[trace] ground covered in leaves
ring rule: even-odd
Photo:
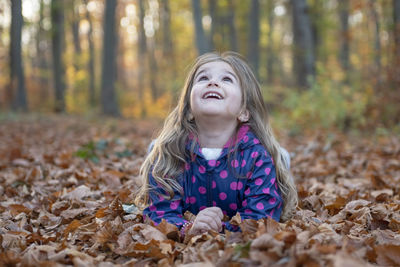
[[[196,263],[202,266],[356,266],[380,265],[400,266],[400,140],[399,136],[371,137],[347,137],[338,133],[323,133],[281,138],[285,147],[292,153],[292,171],[296,179],[300,200],[298,209],[293,219],[284,223],[278,223],[269,219],[239,222],[243,231],[239,233],[206,233],[182,242],[176,228],[165,223],[155,226],[144,224],[140,212],[131,204],[138,185],[137,174],[148,144],[153,136],[154,124],[124,120],[104,120],[100,122],[67,117],[41,117],[37,118],[1,119],[0,127],[0,266],[62,266],[66,265],[85,266],[151,266],[156,265],[165,266]]]

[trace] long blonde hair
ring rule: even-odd
[[[242,106],[249,111],[250,118],[247,123],[253,132],[273,157],[275,165],[278,184],[284,201],[283,211],[280,219],[284,221],[291,217],[297,204],[297,193],[293,178],[283,161],[280,151],[280,146],[273,134],[269,121],[267,109],[264,103],[259,84],[251,69],[242,57],[238,54],[234,52],[225,52],[220,55],[216,53],[209,53],[199,56],[193,65],[188,75],[179,99],[178,104],[166,119],[160,134],[157,138],[154,146],[147,156],[140,170],[140,174],[143,184],[135,200],[137,205],[148,204],[149,198],[149,173],[151,172],[157,184],[163,188],[171,199],[174,195],[174,189],[182,192],[182,188],[175,178],[183,173],[186,154],[185,145],[189,134],[197,134],[196,124],[191,117],[190,96],[195,75],[200,66],[210,62],[221,61],[228,63],[235,72],[239,80],[242,93]]]

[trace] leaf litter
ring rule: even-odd
[[[283,138],[283,144],[291,152],[293,173],[295,178],[299,196],[299,205],[293,218],[283,223],[267,219],[242,221],[238,215],[230,220],[240,226],[243,232],[206,233],[181,239],[178,229],[164,221],[159,225],[144,222],[141,211],[132,204],[137,189],[140,185],[138,173],[155,128],[154,123],[108,120],[101,123],[67,117],[51,117],[45,119],[27,119],[19,121],[1,121],[0,129],[0,266],[175,266],[340,266],[400,266],[400,138],[396,136],[356,138],[337,133],[326,136],[320,133]]]

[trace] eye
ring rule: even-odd
[[[223,81],[232,82],[232,79],[230,77],[226,76],[223,78]]]
[[[200,81],[208,80],[208,77],[204,75],[204,76],[199,77],[198,80],[199,81]]]

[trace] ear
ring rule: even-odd
[[[249,112],[246,108],[246,110],[243,110],[240,114],[238,118],[239,121],[243,123],[248,121],[250,116]]]

